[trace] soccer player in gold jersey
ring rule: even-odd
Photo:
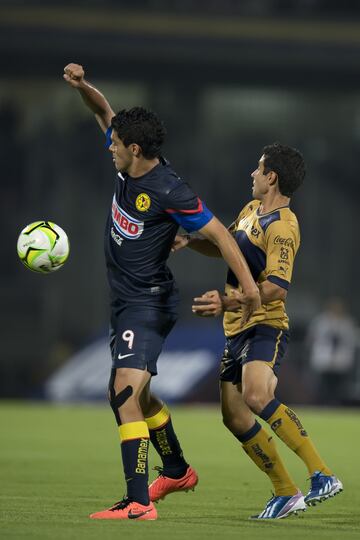
[[[264,510],[252,518],[259,519],[279,519],[329,498],[342,491],[343,486],[321,458],[296,413],[275,397],[278,370],[289,340],[289,327],[285,304],[293,268],[294,259],[300,243],[300,236],[297,218],[290,208],[290,198],[303,181],[305,174],[304,160],[300,152],[293,148],[276,143],[265,147],[256,169],[252,174],[253,184],[252,190],[253,200],[245,206],[229,229],[237,241],[240,248],[260,289],[262,305],[245,325],[241,326],[241,289],[233,272],[229,269],[224,296],[217,291],[210,291],[195,299],[193,312],[202,316],[216,316],[224,312],[224,326],[226,345],[221,364],[221,404],[224,424],[240,442],[249,457],[261,471],[267,474],[273,485],[274,495],[267,503]],[[265,421],[281,440],[303,460],[311,478],[311,488],[305,497],[294,483],[277,450],[273,439],[257,420],[256,415]],[[219,257],[220,253],[212,243],[195,235],[176,236],[173,251],[187,246],[205,255]]]

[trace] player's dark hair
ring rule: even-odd
[[[305,165],[303,156],[297,149],[278,143],[274,143],[263,148],[264,162],[264,174],[268,174],[269,172],[273,171],[277,174],[280,193],[285,196],[291,197],[292,195],[303,182],[305,175]]]
[[[163,124],[156,114],[141,107],[135,107],[129,110],[123,109],[114,116],[111,121],[111,125],[125,146],[126,147],[133,143],[137,144],[141,147],[142,153],[145,159],[152,159],[160,156],[161,148],[165,138],[166,130]]]

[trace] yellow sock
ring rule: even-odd
[[[320,456],[303,426],[296,414],[288,407],[274,399],[267,405],[260,415],[271,427],[278,437],[292,450],[302,459],[311,475],[316,471],[320,471],[327,475],[331,475],[332,473]]]
[[[160,411],[154,415],[150,417],[145,418],[145,422],[147,423],[149,430],[156,430],[161,428],[165,426],[168,422],[170,418],[170,414],[169,410],[165,404],[164,403]]]
[[[243,448],[248,455],[261,471],[267,474],[271,481],[274,487],[275,496],[289,496],[294,495],[298,492],[297,488],[286,469],[276,447],[273,437],[268,434],[257,421],[255,425],[246,433],[237,437],[242,443]]]

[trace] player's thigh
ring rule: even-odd
[[[157,360],[162,349],[163,344],[168,334],[171,330],[176,320],[176,316],[174,313],[159,309],[151,308],[147,306],[130,306],[117,312],[112,315],[112,363],[113,369],[126,368],[130,368],[148,371],[153,375],[157,375]]]
[[[240,413],[245,412],[249,409],[243,399],[241,391],[241,384],[237,385],[232,384],[234,383],[221,381],[220,384],[221,409],[223,414],[227,416],[235,416]]]
[[[265,325],[256,325],[251,330],[246,348],[246,353],[242,360],[242,386],[243,394],[247,394],[250,390],[260,392],[273,393],[276,387],[277,381],[277,375],[287,349],[289,339],[289,335],[287,331],[282,330]]]
[[[242,386],[245,396],[251,393],[268,394],[266,395],[274,394],[278,380],[270,366],[265,362],[261,360],[255,360],[245,364],[242,369]]]
[[[115,370],[114,385],[114,389],[117,396],[122,392],[129,398],[133,397],[139,400],[142,393],[144,389],[149,382],[151,377],[151,375],[148,371],[134,368],[118,368]]]

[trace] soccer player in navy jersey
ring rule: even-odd
[[[106,136],[116,171],[115,190],[105,232],[105,253],[111,296],[111,318],[110,343],[113,364],[109,384],[109,400],[119,427],[123,465],[127,487],[127,496],[110,508],[91,515],[92,519],[157,519],[157,512],[152,502],[172,492],[193,489],[198,481],[197,473],[185,460],[173,427],[168,409],[150,390],[151,377],[157,374],[156,365],[164,340],[176,322],[178,295],[172,274],[166,264],[178,227],[182,226],[188,232],[199,231],[203,236],[216,245],[241,285],[243,290],[240,300],[243,307],[243,323],[261,306],[259,292],[246,263],[233,237],[184,181],[178,177],[160,153],[165,134],[164,126],[155,114],[140,107],[115,113],[103,94],[85,80],[82,66],[71,63],[64,68],[64,78],[70,86],[78,90],[83,100],[93,113]],[[162,459],[163,468],[158,478],[148,487],[148,454],[149,438]]]

